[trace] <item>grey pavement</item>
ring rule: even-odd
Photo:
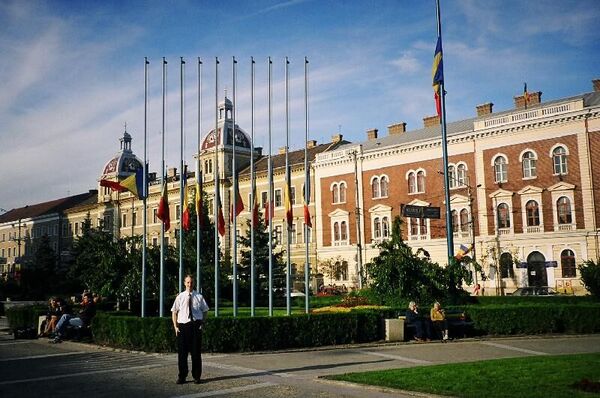
[[[13,340],[11,336],[0,332],[0,397],[75,396],[98,397],[253,397],[395,397],[426,396],[421,394],[323,380],[320,376],[350,372],[409,367],[515,357],[595,352],[600,352],[600,335],[560,335],[504,338],[466,339],[445,344],[434,342],[425,344],[409,343],[360,345],[280,352],[219,354],[204,353],[203,384],[197,385],[189,382],[184,385],[175,385],[177,370],[176,354],[150,354],[113,349],[72,342],[49,344],[47,340]]]

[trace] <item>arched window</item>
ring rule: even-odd
[[[502,156],[497,156],[494,161],[495,182],[497,183],[506,182],[507,180],[507,163],[506,159]]]
[[[497,220],[498,228],[510,228],[510,216],[509,207],[506,203],[502,203],[497,206]]]
[[[460,212],[460,228],[461,232],[468,232],[469,230],[469,215],[467,210],[463,208]]]
[[[465,164],[459,164],[457,167],[456,177],[458,186],[464,186],[466,183],[466,173],[467,169]]]
[[[336,241],[339,241],[340,239],[340,227],[338,222],[335,222],[333,227],[334,239],[332,240]]]
[[[448,180],[449,188],[455,188],[459,185],[457,183],[456,170],[454,165],[449,165],[448,168]]]
[[[379,217],[376,217],[374,220],[374,235],[375,239],[377,239],[381,237],[381,225]]]
[[[557,219],[559,224],[571,224],[573,221],[571,207],[569,198],[563,196],[558,199],[557,204]]]
[[[572,278],[576,277],[576,273],[575,256],[573,250],[566,249],[561,252],[561,258],[562,278]]]
[[[566,149],[562,146],[558,146],[552,151],[553,165],[554,174],[560,175],[567,174],[567,154]]]
[[[417,192],[416,175],[414,172],[410,172],[408,176],[408,189],[409,193],[415,193]]]
[[[376,176],[375,179],[374,177],[371,184],[372,186],[372,198],[379,198],[380,196],[380,191],[379,180]]]
[[[535,226],[539,226],[540,224],[539,210],[539,206],[537,202],[533,200],[531,200],[526,203],[526,217],[527,225],[528,227]]]
[[[382,227],[382,237],[386,238],[389,237],[389,221],[388,217],[384,217],[383,216],[381,225]]]
[[[423,171],[419,171],[417,174],[417,186],[418,192],[425,192],[425,174]]]
[[[500,263],[501,277],[504,278],[510,278],[514,277],[513,261],[512,256],[510,253],[503,253],[500,257]]]
[[[339,203],[339,193],[338,186],[337,184],[333,184],[332,189],[332,202],[335,203]]]
[[[532,178],[537,176],[536,165],[536,160],[535,155],[532,151],[528,151],[523,154],[522,161],[523,174],[523,178]]]
[[[342,221],[340,224],[340,240],[345,241],[349,238],[348,237],[347,225],[346,221]]]
[[[451,212],[452,224],[452,229],[454,233],[458,232],[459,230],[459,220],[458,213],[456,210],[452,210]]]
[[[345,182],[341,182],[339,185],[339,202],[341,203],[345,203],[346,201],[346,184]]]
[[[388,195],[388,180],[386,176],[382,176],[380,179],[380,197],[387,197]]]

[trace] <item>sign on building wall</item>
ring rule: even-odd
[[[415,218],[428,218],[439,219],[441,214],[440,207],[432,207],[412,205],[407,205],[401,204],[402,215],[406,217]]]

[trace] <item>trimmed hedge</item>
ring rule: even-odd
[[[258,317],[236,318],[228,317],[208,318],[205,323],[203,337],[203,350],[215,352],[261,351],[291,348],[370,342],[380,340],[384,334],[384,318],[397,316],[395,311],[354,311],[349,313],[299,315],[280,317]],[[171,318],[143,318],[128,316],[117,316],[106,314],[98,314],[91,323],[94,340],[98,343],[117,347],[147,351],[166,352],[177,350]]]
[[[475,329],[483,334],[501,335],[555,333],[589,333],[600,332],[600,305],[591,303],[579,304],[567,304],[551,305],[543,304],[500,305],[472,306],[466,307],[466,314],[474,323]]]
[[[47,314],[47,307],[35,305],[21,305],[8,308],[5,311],[9,326],[9,328],[13,331],[17,329],[31,327],[37,327],[38,323],[38,316]]]

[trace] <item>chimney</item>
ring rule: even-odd
[[[477,116],[478,117],[479,117],[491,114],[493,111],[492,112],[493,107],[493,103],[490,102],[482,104],[476,106]]]
[[[379,129],[371,129],[367,130],[367,136],[368,140],[373,140],[377,139],[378,135],[377,136],[378,130]]]
[[[334,144],[342,141],[343,137],[343,135],[341,134],[334,134],[332,137],[332,143],[334,143]]]
[[[441,118],[437,115],[433,116],[430,116],[423,118],[424,126],[425,128],[430,127],[438,126],[441,122],[440,119]]]
[[[174,168],[169,168],[167,172],[167,178],[175,178],[177,174],[177,168],[173,167]]]
[[[286,150],[286,149],[285,145],[284,147],[280,147],[279,150],[278,154],[279,152],[280,156],[281,154],[285,154]]]
[[[315,140],[308,140],[307,143],[307,148],[313,148],[317,146],[317,141]]]
[[[540,91],[528,93],[529,97],[527,103],[527,107],[530,107],[534,105],[541,103],[541,98],[542,94],[543,93]],[[525,100],[524,95],[514,96],[515,109],[524,109],[525,107]]]
[[[592,80],[593,88],[594,92],[599,92],[600,90],[600,79],[594,79]]]
[[[393,135],[399,135],[406,132],[406,122],[402,122],[400,123],[393,124],[388,126],[388,133],[390,136]]]

